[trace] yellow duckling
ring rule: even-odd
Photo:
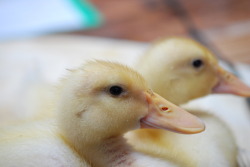
[[[207,95],[210,93],[228,93],[243,96],[250,96],[250,88],[243,83],[236,77],[219,66],[218,61],[212,53],[206,48],[200,44],[190,39],[182,38],[166,38],[168,39],[161,40],[153,44],[139,60],[135,66],[135,69],[140,72],[150,85],[154,91],[175,104],[183,104],[193,99]]]
[[[126,143],[123,137],[124,133],[131,130],[144,127],[151,128],[161,128],[182,133],[197,133],[204,130],[204,124],[196,117],[167,101],[149,89],[141,76],[130,68],[118,64],[102,61],[87,62],[84,66],[71,72],[69,76],[63,80],[56,109],[58,115],[50,118],[27,122],[20,125],[15,125],[0,129],[0,166],[8,167],[19,166],[30,166],[43,167],[50,166],[57,167],[61,166],[104,167],[150,167],[154,166],[161,167],[173,166],[171,163],[136,152]]]
[[[250,89],[238,79],[230,73],[220,67],[214,55],[206,48],[193,40],[181,38],[170,38],[156,42],[138,62],[136,68],[145,78],[155,92],[177,104],[182,104],[187,102],[192,99],[204,96],[210,93],[229,93],[244,96],[250,96]],[[197,110],[188,110],[205,120],[207,126],[206,131],[200,134],[190,136],[177,134],[161,130],[143,129],[130,132],[125,135],[129,142],[137,150],[154,156],[163,158],[185,167],[224,167],[237,166],[237,150],[234,138],[231,132],[225,124],[219,119],[211,114]]]

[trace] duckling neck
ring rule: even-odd
[[[73,142],[63,137],[65,141],[66,142],[77,152],[80,157],[88,162],[91,166],[92,167],[150,167],[154,166],[161,167],[174,167],[172,163],[161,160],[157,158],[151,157],[138,152],[135,152],[127,143],[123,136],[118,136],[120,137],[110,137],[105,139],[101,139],[93,138],[92,143],[91,141],[87,142],[82,140],[76,140]]]
[[[82,148],[82,151],[76,149],[81,156],[87,160],[92,167],[150,167],[154,166],[161,167],[174,167],[172,163],[164,161],[160,159],[148,156],[134,151],[127,143],[125,139],[121,136],[122,137],[111,137],[102,141],[101,144],[97,144],[93,145],[94,144],[86,145],[84,147],[84,151]]]
[[[121,137],[112,137],[99,142],[102,144],[95,144],[85,145],[84,147],[84,151],[80,151],[81,156],[85,157],[93,167],[122,167],[133,166],[134,161],[135,163],[135,158],[133,158],[132,153],[133,152],[130,146],[126,144],[125,138]]]

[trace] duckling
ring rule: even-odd
[[[229,93],[242,96],[250,96],[250,88],[243,83],[232,74],[226,71],[220,67],[214,55],[206,48],[193,40],[182,38],[168,38],[155,43],[138,62],[135,68],[143,75],[154,91],[163,97],[177,104],[182,104],[194,99],[213,93]],[[190,136],[182,135],[160,130],[146,129],[142,129],[130,132],[125,135],[129,142],[135,149],[150,155],[170,160],[179,165],[187,167],[224,167],[237,166],[237,148],[233,134],[225,123],[214,115],[201,109],[195,109],[189,108],[188,111],[204,120],[207,126],[206,131],[200,134]]]
[[[236,77],[219,66],[218,61],[212,53],[206,48],[193,40],[185,38],[169,38],[160,40],[155,43],[148,49],[144,55],[140,57],[134,68],[140,73],[141,73],[154,91],[175,104],[183,104],[193,99],[205,96],[211,93],[228,93],[246,97],[250,96],[250,88]]]
[[[137,167],[150,167],[154,166],[163,167],[174,166],[171,163],[160,159],[148,156],[139,152],[135,152],[126,142],[123,136],[125,132],[139,128],[161,128],[181,133],[198,133],[204,130],[204,124],[196,117],[182,109],[167,101],[160,96],[149,89],[143,78],[135,71],[125,66],[114,63],[102,61],[92,61],[87,63],[82,67],[73,71],[64,79],[60,88],[56,109],[56,116],[35,121],[29,121],[20,125],[17,124],[0,130],[0,166],[10,167],[11,166],[67,166],[98,167],[124,167],[128,166]]]

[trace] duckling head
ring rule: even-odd
[[[93,61],[87,63],[81,68],[72,71],[70,75],[64,79],[61,89],[61,98],[58,103],[58,124],[61,130],[61,133],[70,141],[74,143],[83,143],[87,144],[96,143],[101,140],[120,135],[130,130],[143,127],[152,128],[161,128],[183,133],[197,133],[204,130],[204,125],[199,119],[180,108],[169,102],[150,90],[142,77],[138,73],[127,67],[113,63],[101,61]]]
[[[169,38],[158,41],[148,50],[144,56],[142,56],[136,67],[150,85],[155,92],[176,104],[182,104],[192,99],[204,96],[210,93],[228,93],[243,96],[250,96],[250,88],[247,86],[236,77],[219,66],[218,61],[212,53],[206,48],[200,44],[190,39],[182,38]]]

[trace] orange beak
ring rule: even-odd
[[[200,119],[177,106],[171,103],[155,93],[148,93],[147,91],[146,95],[149,106],[149,114],[145,117],[141,119],[141,124],[142,128],[157,128],[164,129],[180,133],[189,134],[197,133],[201,132],[205,130],[205,126],[203,122]]]
[[[248,97],[250,96],[250,87],[245,84],[239,79],[235,76],[229,72],[226,71],[220,67],[219,67],[217,71],[217,73],[219,80],[218,84],[213,88],[212,93],[225,93],[237,95],[241,96]]]

